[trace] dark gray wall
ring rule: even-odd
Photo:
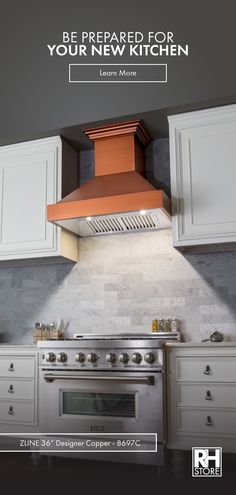
[[[16,0],[8,1],[1,1],[0,30],[0,106],[1,110],[0,129],[0,139],[25,136],[62,127],[124,115],[223,97],[230,97],[236,94],[235,42],[234,38],[236,5],[234,0],[217,1],[213,0],[199,0],[195,2],[187,0],[149,0],[145,2],[137,0],[120,0],[116,2],[105,0],[84,2],[76,0],[40,0]],[[53,41],[59,42],[63,30],[73,31],[88,30],[139,30],[144,31],[173,30],[178,43],[190,44],[190,57],[172,58],[168,60],[169,83],[165,85],[102,85],[88,85],[69,84],[67,78],[68,58],[50,58],[44,45]],[[158,60],[152,58],[144,62],[167,62],[164,57]],[[136,58],[134,62],[143,62],[142,58]],[[99,62],[105,61],[99,57]]]

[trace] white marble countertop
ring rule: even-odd
[[[235,347],[236,345],[236,341],[232,341],[214,342],[177,342],[171,341],[173,342],[168,342],[164,345],[168,348],[169,347],[200,347],[204,348],[217,347]]]
[[[16,348],[16,349],[19,348],[24,348],[37,349],[37,344],[18,344],[8,343],[10,344],[6,343],[0,343],[0,349],[3,348],[7,347],[8,349],[8,347],[13,349]]]
[[[178,347],[200,347],[204,348],[217,347],[236,347],[236,341],[231,341],[215,342],[196,342],[192,341],[188,342],[182,342],[173,341],[169,342],[166,342],[165,347],[167,348]],[[27,344],[0,343],[0,349],[3,348],[7,348],[16,349],[21,348],[36,349],[38,348],[37,343]]]

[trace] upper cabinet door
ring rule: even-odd
[[[61,137],[54,137],[7,146],[0,147],[0,261],[13,260],[24,260],[32,258],[41,258],[57,256],[62,256],[65,251],[62,241],[62,232],[60,228],[47,221],[47,204],[51,204],[61,199],[62,189],[62,155],[67,156],[69,145],[62,142]],[[64,256],[75,261],[77,258],[76,252],[78,240],[70,239],[63,233],[63,240],[66,244],[67,252]],[[67,164],[68,173],[73,172],[77,165],[77,152],[72,149],[74,155],[70,153],[71,163]],[[71,250],[71,243],[75,244]],[[73,255],[67,254],[72,252],[74,248]]]
[[[31,250],[53,249],[55,240],[55,227],[46,221],[46,205],[56,197],[56,185],[54,179],[56,176],[56,166],[54,152],[52,151],[45,153],[32,153],[31,155],[20,153],[15,156],[1,158],[0,173],[1,200],[0,209],[1,228],[0,233],[0,253],[16,254],[25,252]]]
[[[236,105],[187,113],[169,117],[170,131],[170,148],[173,227],[173,245],[183,249],[189,247],[201,247],[210,250],[235,248],[236,238],[236,197],[235,193],[236,175]]]

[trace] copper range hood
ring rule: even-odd
[[[151,231],[170,226],[170,203],[168,198],[162,190],[155,189],[144,177],[145,171],[144,148],[150,142],[150,138],[141,121],[137,120],[84,130],[84,132],[94,144],[95,150],[95,177],[55,204],[48,206],[48,220],[82,237],[119,233],[124,233],[142,231]]]

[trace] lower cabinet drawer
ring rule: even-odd
[[[7,378],[8,379],[0,379],[0,399],[5,399],[9,400],[16,399],[23,399],[34,400],[34,380],[32,379],[11,380]]]
[[[236,382],[236,358],[231,356],[227,357],[215,357],[211,356],[201,357],[195,357],[192,356],[188,357],[176,357],[176,381],[193,382]]]
[[[231,408],[236,408],[236,384],[227,384],[225,383],[221,384],[208,383],[204,384],[186,383],[177,383],[177,406],[188,407],[193,407],[212,408],[216,407]],[[236,416],[235,419],[236,422]]]
[[[236,434],[236,409],[231,411],[225,410],[218,410],[198,409],[192,410],[184,408],[177,408],[177,432],[195,433],[216,434]]]
[[[35,358],[31,356],[20,356],[0,355],[0,377],[34,377],[35,371]]]
[[[32,401],[27,402],[19,401],[8,401],[0,400],[0,422],[19,423],[30,423],[34,422],[35,417],[34,410],[34,402]]]

